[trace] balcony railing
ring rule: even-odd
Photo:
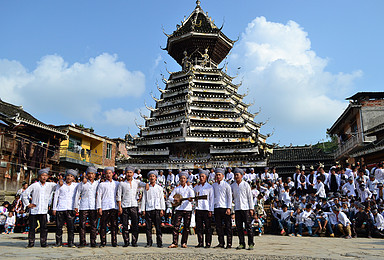
[[[346,154],[352,150],[353,149],[362,144],[363,142],[362,134],[361,133],[357,133],[357,134],[352,135],[349,139],[340,145],[339,144],[339,148],[336,151],[335,156],[336,154],[336,158],[340,157],[342,155]]]
[[[60,151],[60,158],[69,158],[84,162],[84,163],[88,163],[101,165],[102,163],[102,159],[103,159],[101,155],[91,152],[83,151],[74,149],[66,148],[61,148]]]

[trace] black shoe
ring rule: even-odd
[[[128,247],[129,245],[129,243],[124,243],[123,247]]]
[[[78,248],[83,248],[87,245],[84,244],[80,244],[79,243]]]
[[[146,248],[152,247],[152,244],[149,244],[145,245],[145,249]]]
[[[220,244],[218,244],[218,245],[213,248],[224,248],[224,245]]]
[[[116,244],[112,244],[112,247],[118,247],[118,245]]]
[[[62,244],[56,244],[52,247],[55,248],[61,248],[62,246]]]
[[[231,249],[233,247],[230,245],[228,245],[224,248],[227,249]]]
[[[211,247],[211,245],[206,245],[207,246],[203,247],[207,249]]]
[[[33,248],[34,246],[34,244],[29,244],[25,247],[28,248]]]
[[[199,244],[194,247],[196,248],[200,248],[205,247],[201,244]]]
[[[72,248],[76,248],[75,244],[71,243],[68,243],[68,247]]]
[[[94,248],[96,247],[96,244],[91,244],[91,247]]]
[[[158,248],[163,248],[163,245],[157,245]]]
[[[135,243],[136,244],[132,244],[132,247],[137,247],[139,246]]]
[[[104,244],[101,244],[100,243],[99,248],[103,248],[107,245]]]
[[[47,244],[42,244],[41,246],[42,248],[46,248],[47,246]]]

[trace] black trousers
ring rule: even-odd
[[[208,210],[196,210],[195,212],[196,228],[196,232],[198,240],[198,245],[204,246],[204,233],[205,235],[205,243],[210,246],[212,241],[212,230],[211,226],[212,222],[212,217],[207,216],[209,215],[209,214]]]
[[[129,244],[129,230],[128,228],[129,224],[129,219],[131,219],[131,228],[130,228],[132,235],[132,245],[136,245],[138,240],[138,207],[130,207],[126,208],[123,208],[123,212],[121,218],[122,219],[123,231],[122,233],[124,241],[125,244]]]
[[[232,246],[232,239],[233,235],[232,231],[231,216],[226,214],[226,208],[215,208],[214,211],[216,229],[218,236],[219,244],[224,246],[225,245],[224,238],[224,230],[227,237],[227,246]]]
[[[185,211],[175,210],[175,212],[173,220],[173,227],[174,225],[173,232],[173,244],[177,245],[178,244],[178,240],[179,230],[181,223],[181,219],[183,219],[184,220],[183,225],[183,229],[182,233],[181,244],[187,244],[188,237],[190,230],[190,225],[192,212],[190,211]]]
[[[247,232],[248,240],[248,245],[254,245],[254,237],[252,228],[251,223],[251,218],[250,211],[248,210],[239,210],[235,211],[235,217],[236,227],[239,239],[239,244],[244,246],[245,248],[245,241],[244,230],[243,226],[245,226]]]
[[[40,214],[34,215],[30,214],[29,217],[29,232],[28,234],[29,246],[34,246],[35,240],[35,230],[37,226],[37,221],[39,221],[40,225],[40,245],[43,247],[47,246],[47,236],[48,232],[47,223],[47,214]]]
[[[62,239],[63,231],[62,229],[64,225],[65,222],[67,226],[68,236],[68,244],[70,245],[74,243],[74,227],[75,211],[71,210],[66,210],[68,211],[56,211],[56,222],[57,226],[56,233],[56,245],[62,245]]]
[[[115,209],[111,209],[109,210],[103,210],[100,222],[100,235],[101,245],[105,246],[106,244],[106,230],[108,223],[111,233],[111,240],[112,246],[116,246],[117,244],[117,223],[118,211]]]
[[[146,231],[147,245],[152,245],[153,241],[152,240],[152,224],[154,224],[156,231],[156,240],[157,246],[162,246],[162,238],[161,223],[161,219],[160,214],[161,210],[153,210],[149,211],[146,211],[145,213],[146,227]]]
[[[89,219],[90,229],[90,241],[92,246],[96,246],[97,228],[97,221],[98,219],[97,214],[97,210],[81,210],[79,211],[80,229],[79,233],[80,239],[80,245],[86,245],[86,222],[87,218]]]

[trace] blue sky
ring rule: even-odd
[[[98,134],[113,137],[122,137],[129,131],[133,134],[137,133],[135,118],[142,123],[139,112],[147,113],[143,102],[153,106],[154,102],[150,96],[151,91],[157,98],[156,81],[161,82],[161,74],[168,76],[165,67],[170,71],[176,71],[180,68],[160,47],[166,46],[166,37],[162,32],[162,25],[167,33],[171,33],[182,19],[193,11],[195,4],[194,0],[144,1],[71,1],[0,1],[0,96],[3,100],[20,105],[43,122],[54,124],[82,123],[87,126],[93,126]],[[240,38],[228,59],[229,74],[239,74],[235,81],[243,81],[240,93],[250,92],[245,101],[256,103],[250,110],[255,113],[261,106],[261,112],[254,120],[258,122],[268,122],[261,129],[262,133],[275,133],[268,141],[284,145],[295,144],[300,145],[314,143],[325,138],[325,133],[347,105],[345,98],[359,91],[383,91],[382,82],[384,53],[382,49],[384,42],[382,31],[384,17],[381,13],[384,8],[384,1],[290,1],[282,0],[256,1],[202,0],[201,6],[215,21],[219,27],[225,20],[223,32],[232,39]]]

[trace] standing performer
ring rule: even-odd
[[[97,169],[94,167],[88,167],[86,171],[86,178],[84,178],[83,182],[79,183],[77,187],[76,192],[74,206],[76,212],[79,212],[80,225],[80,229],[79,233],[80,237],[80,243],[79,247],[84,247],[86,244],[86,223],[88,218],[90,226],[90,235],[91,247],[96,247],[97,227],[97,221],[96,194],[99,183],[100,182],[95,180]]]
[[[233,194],[235,206],[235,218],[237,231],[239,239],[239,246],[235,249],[245,249],[244,224],[246,229],[248,237],[248,242],[249,250],[253,250],[254,247],[253,232],[251,224],[252,220],[254,204],[253,203],[253,198],[250,186],[247,182],[243,181],[244,171],[235,167],[234,174],[235,182],[231,185],[231,189]]]
[[[104,182],[100,183],[97,190],[96,203],[98,213],[101,217],[100,224],[100,236],[101,242],[100,247],[105,247],[106,243],[106,230],[108,223],[111,233],[111,238],[112,246],[115,247],[117,246],[117,219],[118,215],[116,197],[117,190],[119,182],[113,180],[114,167],[105,167],[104,172],[106,179]]]
[[[116,198],[119,210],[119,214],[121,214],[121,218],[123,227],[123,231],[122,233],[124,241],[124,247],[129,246],[129,231],[128,227],[129,219],[131,219],[132,246],[137,248],[138,234],[138,207],[137,196],[138,186],[142,187],[147,185],[138,179],[133,179],[135,167],[130,166],[125,168],[126,181],[120,183],[117,190],[117,194]]]
[[[62,247],[62,240],[63,230],[64,223],[66,223],[68,235],[68,247],[75,247],[74,242],[74,226],[75,212],[73,206],[74,206],[75,190],[78,185],[74,181],[78,174],[78,170],[68,169],[65,175],[65,183],[61,186],[57,185],[55,192],[53,204],[53,215],[56,215],[56,222],[57,226],[56,233],[56,247]]]
[[[207,195],[207,200],[198,200],[196,203],[195,217],[196,221],[196,231],[198,242],[197,248],[204,246],[204,238],[203,240],[204,232],[206,235],[205,244],[205,248],[209,248],[211,246],[212,238],[212,231],[211,227],[212,219],[212,214],[214,207],[214,193],[212,187],[207,181],[209,174],[208,170],[199,169],[199,185],[196,185],[194,189],[196,196]]]
[[[150,171],[148,174],[149,184],[149,188],[144,190],[141,205],[141,210],[144,217],[145,215],[146,225],[146,231],[147,243],[146,247],[151,247],[153,242],[152,239],[152,223],[154,223],[156,231],[156,241],[158,249],[163,247],[162,242],[161,219],[164,215],[165,208],[164,191],[162,187],[156,183],[158,174],[157,175],[157,171]]]
[[[190,226],[192,211],[191,197],[194,197],[194,192],[192,188],[186,184],[189,175],[187,171],[181,171],[179,177],[180,185],[175,188],[170,195],[169,199],[172,203],[179,202],[177,198],[173,198],[176,194],[180,194],[184,198],[189,198],[189,200],[182,201],[181,205],[176,207],[173,220],[173,241],[169,248],[178,248],[178,240],[179,230],[181,223],[181,219],[183,219],[183,229],[181,241],[181,248],[187,248],[187,242],[190,229]]]
[[[223,222],[224,224],[227,237],[227,249],[232,248],[232,229],[231,218],[232,194],[231,187],[227,182],[223,181],[224,177],[224,169],[220,168],[215,168],[216,176],[216,182],[212,185],[214,190],[214,214],[219,243],[215,248],[224,248],[224,231]]]
[[[45,168],[38,171],[38,175],[39,181],[31,185],[22,193],[22,197],[23,203],[26,207],[30,209],[29,221],[28,248],[34,247],[35,239],[35,231],[37,224],[38,220],[40,224],[40,243],[41,247],[47,247],[47,235],[48,231],[47,226],[47,220],[48,206],[51,200],[53,192],[56,186],[56,183],[50,182],[46,182],[49,176],[48,174],[51,168]]]

